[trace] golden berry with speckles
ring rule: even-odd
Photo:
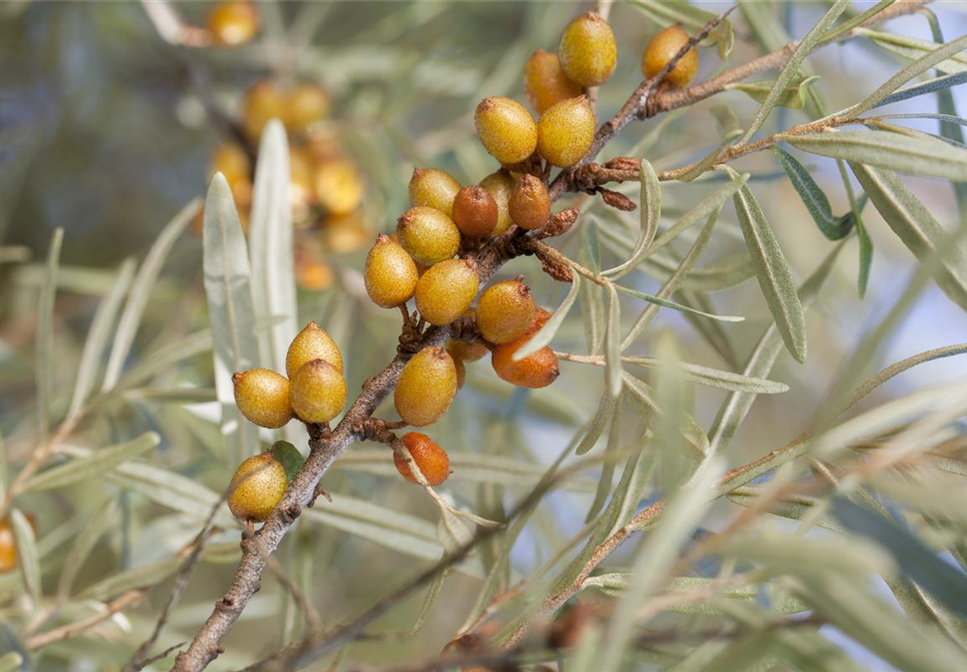
[[[409,184],[409,196],[412,206],[423,206],[433,208],[442,212],[448,216],[452,216],[452,210],[454,199],[460,189],[460,183],[448,173],[439,169],[429,168],[415,168]]]
[[[347,391],[345,380],[341,373],[330,363],[317,358],[300,366],[291,379],[289,401],[294,412],[303,422],[316,423],[326,423],[336,417],[341,411],[346,403]]]
[[[441,447],[424,434],[416,432],[411,432],[402,436],[401,440],[421,473],[430,486],[437,486],[443,483],[450,475],[449,460],[447,454]],[[408,481],[415,484],[419,484],[418,478],[414,475],[408,462],[399,452],[394,451],[394,463],[399,473]]]
[[[380,235],[367,257],[364,272],[364,279],[367,292],[372,301],[383,308],[392,308],[408,301],[414,294],[419,278],[418,270],[414,261],[402,246],[385,235]]]
[[[419,263],[430,265],[450,259],[456,254],[460,244],[460,232],[450,217],[436,209],[425,206],[416,206],[405,212],[399,219],[397,225],[397,237],[404,249]]]
[[[302,365],[310,361],[320,359],[330,363],[339,373],[343,373],[343,360],[338,346],[329,334],[312,320],[290,343],[286,356],[286,374],[291,379]]]
[[[267,428],[280,428],[292,419],[292,410],[289,404],[289,393],[290,383],[285,377],[272,370],[261,368],[256,368],[247,371],[235,373],[232,377],[236,404],[243,416],[256,425]]]
[[[643,54],[641,67],[646,80],[656,76],[687,43],[689,39],[687,32],[679,25],[673,25],[662,30],[650,41]],[[695,78],[699,64],[699,55],[695,48],[691,48],[665,77],[663,81],[668,83],[675,87],[685,87]]]
[[[461,316],[470,308],[478,288],[478,277],[475,263],[467,260],[459,259],[452,259],[435,264],[420,277],[415,290],[415,300],[417,308],[425,319],[432,324],[439,326],[449,324]]]
[[[530,157],[537,145],[537,126],[529,111],[514,100],[503,97],[491,97],[483,100],[477,106],[474,119],[478,135],[486,151],[503,164],[517,164]]]
[[[394,401],[397,412],[406,423],[418,427],[426,426],[435,422],[446,413],[452,402],[457,390],[456,369],[451,355],[442,347],[431,347],[420,350],[404,367],[394,392]]]
[[[585,96],[556,103],[542,115],[539,124],[539,152],[551,164],[560,167],[570,167],[579,162],[590,150],[595,134],[595,114]]]
[[[453,219],[459,230],[466,236],[470,238],[480,238],[488,235],[496,228],[499,214],[497,203],[487,190],[480,186],[472,185],[461,188],[453,202]]]
[[[507,231],[512,222],[509,212],[509,203],[514,185],[514,179],[506,171],[500,170],[484,178],[479,184],[483,188],[494,198],[498,209],[498,218],[496,226],[490,235],[495,236],[502,234]]]
[[[589,12],[574,19],[563,32],[558,51],[562,68],[569,79],[581,86],[588,87],[597,86],[607,81],[613,74],[617,60],[617,46],[612,29],[602,17],[595,12]]]
[[[246,459],[240,464],[231,480],[230,487],[231,493],[228,500],[229,509],[235,517],[245,521],[264,522],[269,516],[282,498],[287,488],[288,483],[284,466],[269,451]]]
[[[522,337],[534,321],[536,306],[530,290],[519,278],[494,284],[487,288],[480,297],[476,309],[476,316],[478,328],[486,340],[496,344],[508,343]]]
[[[547,188],[540,179],[531,175],[522,175],[518,180],[512,191],[508,206],[509,215],[515,224],[524,229],[532,230],[542,227],[550,217],[551,211],[551,201]]]
[[[260,29],[260,15],[255,3],[248,0],[230,0],[217,3],[210,11],[207,18],[207,26],[212,36],[213,42],[220,46],[236,46],[249,42]]]
[[[561,101],[582,95],[582,90],[581,86],[570,80],[564,72],[557,54],[542,50],[537,50],[532,55],[525,66],[524,75],[525,88],[532,106],[539,115],[551,106]]]

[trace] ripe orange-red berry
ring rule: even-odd
[[[564,72],[557,54],[542,50],[537,50],[532,55],[525,66],[524,75],[525,88],[532,106],[539,115],[551,106],[561,101],[582,95],[582,90],[581,86],[570,80]]]
[[[397,235],[399,242],[415,261],[427,265],[432,265],[452,258],[457,252],[460,242],[460,232],[450,217],[439,210],[425,206],[416,206],[407,211],[399,218],[397,226]]]
[[[538,148],[541,155],[551,164],[560,167],[570,167],[579,162],[591,148],[595,133],[595,115],[586,97],[569,99],[556,104],[547,110],[541,117],[539,124],[539,137]]]
[[[291,379],[289,401],[294,412],[302,421],[310,423],[326,423],[336,417],[344,407],[347,395],[347,390],[344,377],[333,365],[326,361],[318,359],[306,363],[299,367]]]
[[[534,321],[535,311],[535,303],[529,288],[519,278],[494,284],[487,288],[480,297],[476,309],[476,319],[478,328],[486,340],[496,344],[508,343],[522,337]]]
[[[514,179],[505,170],[499,170],[484,178],[478,185],[486,190],[494,199],[497,205],[498,211],[497,225],[490,235],[495,236],[502,234],[507,231],[512,222],[509,212],[509,203],[514,185]]]
[[[237,519],[264,522],[269,516],[282,498],[287,488],[288,482],[285,467],[271,452],[264,452],[244,460],[237,469],[231,480],[228,504],[230,510]]]
[[[260,26],[260,15],[255,3],[248,0],[230,0],[217,3],[210,11],[207,20],[207,27],[211,33],[214,44],[222,46],[238,46],[251,40],[258,31]]]
[[[416,432],[412,432],[402,435],[401,440],[427,482],[431,486],[437,486],[443,483],[448,477],[450,473],[448,456],[441,447],[424,434]],[[398,452],[394,450],[394,463],[399,473],[408,481],[415,484],[419,484],[417,477],[413,474],[409,462]]]
[[[397,412],[406,423],[418,427],[432,424],[445,414],[452,402],[457,390],[456,369],[450,354],[443,347],[430,347],[420,351],[404,366],[395,389],[394,401]]]
[[[332,364],[340,374],[343,370],[343,360],[338,346],[329,334],[312,320],[291,342],[286,355],[286,374],[291,379],[302,365],[310,361],[320,359]]]
[[[367,257],[364,273],[365,286],[369,296],[374,303],[385,308],[392,308],[408,301],[414,294],[419,278],[418,270],[414,261],[402,246],[381,233]]]
[[[588,87],[600,85],[607,81],[613,73],[617,62],[617,46],[612,29],[600,15],[594,12],[589,12],[576,18],[566,27],[560,42],[558,52],[562,68],[569,79],[581,86]]]
[[[539,228],[545,224],[551,215],[551,200],[547,189],[542,180],[526,173],[520,177],[512,191],[508,206],[509,214],[514,223],[524,229],[532,230]]]
[[[453,202],[453,219],[459,230],[466,236],[470,238],[480,238],[488,235],[496,228],[498,220],[498,207],[494,198],[483,187],[472,185],[461,188]]]
[[[10,572],[17,568],[18,557],[15,538],[8,518],[0,521],[0,574]]]
[[[452,216],[452,210],[454,199],[460,189],[460,183],[448,173],[442,170],[431,168],[415,168],[409,184],[409,196],[412,206],[423,206],[433,208],[442,212],[448,216]]]
[[[292,420],[292,411],[289,402],[290,383],[285,377],[269,369],[256,368],[242,372],[236,372],[232,378],[236,404],[242,415],[254,424],[267,428],[280,428]]]
[[[421,276],[415,289],[415,300],[417,308],[425,319],[432,324],[441,326],[451,323],[462,315],[470,308],[478,288],[478,277],[475,263],[464,259],[449,259],[434,265]]]
[[[532,116],[522,105],[511,99],[503,97],[491,97],[483,100],[477,106],[474,119],[478,135],[486,151],[503,164],[514,164],[526,160],[533,152],[537,144],[537,126]]]
[[[513,361],[513,354],[522,347],[530,338],[523,337],[509,343],[496,346],[492,352],[492,364],[495,371],[500,378],[517,386],[528,388],[541,388],[550,385],[559,376],[559,367],[557,357],[549,347],[545,346],[536,352],[518,361]]]
[[[645,77],[649,79],[657,75],[687,43],[690,39],[687,33],[681,26],[676,24],[662,30],[650,41],[643,54],[641,67]],[[664,81],[675,87],[685,87],[695,78],[699,64],[699,55],[695,48],[691,48],[685,55],[665,77]]]

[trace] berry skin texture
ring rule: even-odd
[[[260,15],[255,3],[248,0],[231,0],[216,4],[209,13],[207,20],[207,26],[212,35],[213,42],[220,46],[236,46],[249,42],[260,29]]]
[[[272,429],[282,427],[292,419],[292,409],[289,404],[290,382],[283,376],[269,369],[257,368],[242,372],[237,372],[232,376],[236,405],[243,416],[257,426]]]
[[[549,347],[545,347],[519,361],[512,361],[513,354],[522,347],[530,338],[526,336],[506,344],[496,346],[492,352],[492,364],[495,371],[500,378],[519,387],[530,388],[541,388],[550,385],[559,376],[559,367],[557,357]]]
[[[531,104],[537,113],[541,114],[553,105],[564,100],[582,95],[582,90],[581,86],[570,80],[564,72],[558,55],[544,50],[536,50],[525,65],[524,74],[525,89]]]
[[[450,474],[448,455],[440,446],[423,433],[411,432],[402,436],[401,440],[427,482],[431,486],[437,486],[443,483]],[[399,473],[408,481],[419,485],[419,481],[413,473],[407,460],[398,452],[394,451],[394,463]]]
[[[470,238],[481,238],[490,234],[497,226],[499,213],[497,202],[483,187],[472,185],[461,188],[453,202],[453,219],[460,232]]]
[[[430,425],[444,415],[449,408],[457,391],[457,381],[456,368],[452,358],[443,347],[430,347],[420,351],[405,365],[395,388],[394,401],[397,412],[406,423],[418,427]]]
[[[308,423],[326,423],[338,415],[346,404],[347,390],[345,380],[340,372],[331,363],[318,359],[302,364],[291,379],[289,400],[292,408],[298,418]]]
[[[248,88],[244,95],[242,105],[242,129],[245,135],[252,141],[257,141],[260,137],[264,127],[270,119],[275,118],[284,119],[287,102],[285,97],[276,85],[270,81],[260,81]]]
[[[460,259],[450,259],[434,265],[421,276],[416,286],[415,299],[417,308],[425,319],[433,325],[441,326],[451,323],[465,313],[470,307],[476,294],[479,282],[475,263]]]
[[[566,168],[574,165],[584,157],[591,147],[594,137],[596,124],[594,112],[585,96],[567,100],[556,104],[547,110],[541,117],[539,124],[539,140],[538,147],[541,155],[552,165]]]
[[[415,168],[409,184],[409,196],[412,206],[423,206],[433,208],[451,217],[454,200],[460,188],[460,183],[447,172],[437,169]]]
[[[498,345],[508,343],[523,336],[534,321],[536,307],[530,290],[519,278],[494,284],[485,290],[479,299],[476,309],[476,316],[478,328],[485,339]]]
[[[532,230],[539,228],[545,224],[551,215],[551,202],[547,188],[541,180],[534,176],[525,174],[519,178],[513,189],[508,205],[509,214],[514,223],[524,229]]]
[[[343,370],[343,360],[338,346],[329,334],[314,322],[309,322],[305,328],[294,338],[289,347],[286,356],[286,374],[291,380],[299,368],[308,362],[315,360],[322,360],[328,362],[341,374]]]
[[[643,54],[641,68],[645,77],[649,79],[657,75],[686,44],[689,40],[689,35],[681,26],[676,24],[662,30],[650,41]],[[699,55],[695,48],[691,48],[685,55],[665,77],[663,81],[677,88],[687,86],[694,78],[697,72],[699,64]]]
[[[588,87],[597,86],[607,81],[613,74],[617,60],[617,46],[612,29],[600,15],[594,12],[589,12],[574,19],[563,32],[558,51],[562,68],[569,79],[581,86]]]
[[[509,213],[509,203],[514,185],[514,180],[507,172],[500,170],[484,178],[478,185],[483,188],[494,198],[498,209],[498,218],[496,226],[490,235],[495,236],[505,233],[513,222]]]
[[[11,572],[17,567],[17,561],[18,557],[14,535],[8,518],[0,521],[0,574]]]
[[[425,206],[416,206],[407,211],[399,218],[397,226],[397,235],[399,242],[416,262],[429,266],[450,259],[456,254],[460,244],[460,232],[449,216],[436,209]]]
[[[228,501],[229,510],[237,518],[244,521],[263,522],[268,518],[285,493],[288,483],[284,466],[268,451],[244,460],[237,469],[231,480],[230,486],[231,492]]]
[[[453,357],[464,362],[472,362],[480,360],[489,353],[489,349],[486,344],[480,341],[475,341],[471,342],[460,340],[452,340],[448,342],[446,347]]]
[[[346,160],[336,160],[320,164],[316,169],[314,179],[315,194],[321,206],[333,215],[344,215],[355,211],[362,201],[365,188],[362,177],[354,164]]]
[[[291,132],[303,132],[310,126],[326,117],[330,112],[332,104],[329,94],[321,87],[315,84],[305,83],[298,86],[289,94],[287,109],[283,120],[287,129]]]
[[[483,100],[477,106],[474,119],[478,135],[486,151],[503,164],[517,164],[530,157],[537,145],[537,126],[528,110],[512,99],[501,97],[491,97]]]
[[[377,305],[384,308],[393,308],[408,301],[414,294],[419,278],[418,270],[414,261],[402,246],[381,233],[367,257],[364,272],[365,287],[370,298]]]

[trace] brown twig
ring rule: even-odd
[[[117,598],[105,604],[105,608],[94,615],[36,635],[27,640],[26,648],[31,651],[36,651],[52,644],[72,638],[83,633],[140,601],[147,589],[136,589],[127,591]]]

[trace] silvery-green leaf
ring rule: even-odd
[[[909,59],[914,60],[934,52],[942,46],[928,40],[861,27],[855,29],[854,34],[865,37],[881,48]],[[967,56],[958,52],[955,52],[946,56],[933,67],[942,72],[947,73],[967,72]]]
[[[757,394],[776,394],[788,391],[788,385],[762,378],[747,376],[741,374],[684,362],[680,362],[681,372],[683,377],[693,382],[711,387],[740,392],[751,392]],[[627,363],[654,368],[660,365],[658,359],[646,357],[627,356],[622,359]]]
[[[185,560],[175,555],[155,563],[134,568],[108,575],[81,591],[77,598],[106,601],[129,590],[153,586],[160,583],[176,573]]]
[[[649,256],[675,239],[681,232],[718,212],[727,199],[731,197],[745,185],[749,178],[749,173],[739,175],[732,175],[728,183],[696,205],[658,236],[649,247],[647,256]]]
[[[636,0],[632,5],[651,19],[660,26],[665,27],[676,24],[682,25],[692,33],[697,33],[710,21],[717,17],[715,13],[694,7],[684,0]],[[731,22],[727,18],[716,26],[702,45],[716,44],[718,51],[718,56],[723,61],[727,60],[732,50],[734,39]]]
[[[623,405],[620,399],[614,401],[614,409],[612,413],[608,438],[604,453],[600,476],[593,501],[589,508],[584,521],[589,524],[593,521],[601,510],[611,493],[614,473],[618,463],[616,456],[620,448],[623,425]]]
[[[700,336],[724,362],[734,369],[739,368],[739,362],[731,342],[722,326],[719,322],[705,319],[685,313],[684,316]],[[711,309],[710,300],[706,294],[681,288],[677,294],[677,298],[684,305],[698,309]]]
[[[800,109],[804,107],[808,87],[820,77],[814,75],[808,76],[800,74],[792,79],[785,88],[780,91],[774,103],[777,106],[795,109]],[[747,83],[743,82],[726,85],[726,89],[733,89],[743,92],[759,103],[765,103],[776,82],[771,79]]]
[[[628,391],[627,397],[649,428],[656,426],[662,416],[662,412],[654,400],[654,394],[650,387],[640,380],[625,372],[624,377],[625,386]],[[701,426],[691,415],[686,413],[684,417],[683,435],[691,449],[690,455],[696,459],[703,459],[709,448],[708,438]]]
[[[59,598],[64,599],[69,596],[75,579],[83,564],[101,537],[109,530],[113,529],[118,523],[118,500],[110,497],[97,507],[87,516],[86,524],[76,538],[65,558],[64,565],[59,578],[57,593]]]
[[[600,352],[604,330],[603,326],[604,320],[604,308],[601,289],[598,285],[590,283],[584,283],[579,290],[579,302],[588,350],[592,355]]]
[[[921,82],[898,90],[877,104],[876,108],[893,103],[936,92],[940,92],[961,84],[967,81],[967,72],[959,72],[957,73],[945,75]]]
[[[802,520],[815,507],[818,501],[816,498],[803,495],[786,497],[775,501],[765,510],[772,514],[794,520]],[[761,506],[759,499],[763,493],[762,486],[745,485],[731,491],[727,496],[730,501],[743,507]],[[830,514],[824,514],[818,518],[811,519],[812,524],[842,533],[844,527]]]
[[[208,328],[173,340],[147,353],[141,361],[126,371],[119,383],[127,388],[144,383],[156,375],[163,372],[172,366],[198,355],[211,352],[212,348],[212,332]]]
[[[571,285],[564,299],[544,325],[520,348],[512,356],[512,361],[519,361],[549,344],[566,318],[568,313],[578,296],[581,282],[579,274],[574,274]]]
[[[614,284],[608,284],[608,291],[609,296],[607,322],[605,336],[605,376],[607,389],[612,399],[618,399],[621,393],[622,385],[622,375],[620,339],[620,302]]]
[[[593,417],[585,434],[575,450],[576,454],[581,455],[586,453],[593,448],[604,431],[607,427],[618,402],[618,398],[611,395],[609,390],[605,390],[600,399],[597,411]]]
[[[645,257],[658,229],[661,212],[662,197],[659,179],[651,163],[643,158],[640,163],[640,196],[639,200],[640,230],[638,238],[627,260],[623,263],[613,268],[603,272],[603,275],[612,276],[616,279],[622,277]]]
[[[697,309],[656,296],[652,295],[620,285],[609,285],[617,291],[643,300],[655,306],[667,307],[686,314],[722,322],[739,322],[744,321],[745,317],[733,315],[721,315]],[[641,326],[628,334],[622,342],[622,348],[626,348],[633,342],[641,328]]]
[[[737,117],[730,107],[722,103],[715,103],[708,109],[716,121],[717,128],[720,139],[733,138],[740,134],[742,129]]]
[[[64,463],[41,472],[28,480],[24,488],[25,491],[39,491],[66,487],[101,475],[122,463],[157,447],[160,442],[160,437],[157,433],[149,431],[130,441],[94,451],[87,457],[79,459],[72,459]]]
[[[18,565],[23,579],[24,584],[34,603],[35,608],[39,606],[41,597],[42,581],[39,553],[37,549],[35,534],[32,526],[24,514],[19,509],[11,509],[9,520],[16,544]]]
[[[61,227],[54,230],[48,250],[45,278],[41,290],[38,311],[38,325],[36,333],[36,347],[35,368],[38,423],[38,441],[41,445],[46,444],[50,425],[51,369],[54,364],[53,359],[53,316],[59,264],[64,231]]]
[[[851,213],[843,218],[838,218],[833,215],[828,199],[825,194],[806,169],[794,156],[777,146],[773,150],[783,168],[817,226],[826,238],[833,241],[842,239],[852,231],[854,221]]]

